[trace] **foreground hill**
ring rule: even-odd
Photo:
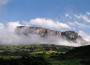
[[[90,49],[90,45],[86,46],[76,47],[62,46],[56,45],[40,44],[41,45],[37,44],[33,44],[35,45],[12,45],[14,46],[10,45],[6,46],[5,45],[1,45],[0,48],[0,65],[89,65],[90,63],[90,55],[89,51]]]
[[[4,46],[6,45],[1,45],[0,48],[0,65],[51,65],[62,64],[66,63],[67,65],[68,61],[64,61],[60,62],[62,61],[57,58],[61,55],[59,54],[64,54],[69,50],[73,49],[73,47],[63,46],[55,45],[41,44],[39,45],[38,43],[37,45],[35,44],[33,45],[15,45],[11,46],[13,45],[10,45],[6,46],[8,45]],[[69,63],[70,65],[71,60]]]
[[[86,45],[88,46],[83,46],[75,48],[71,50],[70,50],[67,52],[66,53],[64,56],[64,58],[69,59],[80,59],[80,62],[85,65],[90,65],[90,51],[89,53],[90,49],[90,45]]]
[[[86,46],[76,47],[62,46],[56,45],[40,44],[41,45],[37,44],[33,44],[35,45],[12,45],[14,46],[10,45],[9,46],[1,45],[0,48],[0,65],[89,65],[90,63],[90,55],[89,51],[90,49],[90,45]]]

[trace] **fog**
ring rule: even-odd
[[[87,21],[87,20],[84,19],[87,19],[83,17],[87,17],[89,16],[87,15],[78,15],[74,14],[73,16],[70,16],[68,13],[68,16],[63,17],[66,19],[68,18],[70,20],[67,20],[69,21],[65,20],[66,21],[68,22],[64,22],[62,23],[61,21],[50,19],[42,18],[38,18],[32,19],[29,21],[22,23],[20,21],[10,22],[4,23],[0,23],[0,44],[9,45],[7,44],[13,45],[28,44],[54,44],[59,45],[72,46],[76,46],[89,45],[90,43],[89,44],[90,40],[90,33],[89,33],[90,31],[88,33],[86,29],[90,30],[89,29],[90,29],[90,24],[89,19],[88,17],[88,23]],[[82,36],[82,38],[87,42],[83,42],[79,40],[78,41],[77,43],[75,42],[68,41],[60,37],[56,36],[48,36],[47,38],[43,38],[36,34],[29,34],[28,36],[22,35],[18,35],[15,31],[17,27],[18,26],[37,26],[46,28],[59,31],[63,31],[72,30],[78,32],[78,34]],[[71,18],[69,17],[73,17]],[[88,24],[87,26],[87,22]],[[73,18],[74,17],[74,20]]]

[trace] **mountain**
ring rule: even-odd
[[[19,34],[29,35],[30,34],[37,34],[41,36],[42,37],[48,36],[49,34],[49,36],[52,35],[58,35],[56,34],[60,35],[61,33],[57,31],[52,30],[40,27],[36,27],[24,26],[19,26],[16,28],[16,32]]]
[[[85,40],[83,40],[83,39],[80,35],[79,36],[77,32],[73,31],[64,31],[62,32],[54,30],[41,27],[37,27],[25,26],[17,26],[16,31],[15,29],[16,33],[16,34],[21,35],[27,36],[32,35],[38,35],[42,38],[48,37],[52,36],[50,37],[56,37],[57,39],[57,37],[71,41],[72,41],[76,42],[79,38],[79,40],[85,42]]]

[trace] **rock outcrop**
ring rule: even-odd
[[[66,32],[61,32],[61,36],[62,36],[69,40],[76,40],[78,37],[79,39],[79,37],[78,33],[77,33],[73,31],[64,31]]]
[[[22,26],[18,26],[16,29],[16,33],[22,35],[37,34],[41,36],[41,37],[50,36],[51,35],[52,36],[61,35],[61,32],[48,29],[40,27],[34,27]]]
[[[79,36],[77,32],[73,31],[66,31],[62,32],[49,29],[40,27],[36,27],[24,26],[19,26],[16,28],[16,32],[18,35],[22,35],[29,36],[30,34],[33,35],[35,34],[41,36],[39,37],[44,37],[42,38],[49,36],[56,36],[61,37],[67,40],[73,41],[77,41],[75,40],[79,39],[83,40],[81,36],[80,35]]]

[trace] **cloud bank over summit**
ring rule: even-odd
[[[21,36],[21,37],[16,34],[15,31],[16,27],[19,26],[29,26],[38,27],[42,27],[58,31],[66,31],[70,30],[78,32],[83,38],[85,40],[88,42],[90,42],[90,31],[88,31],[90,28],[90,21],[89,23],[90,18],[90,14],[89,13],[84,15],[82,14],[77,14],[69,15],[71,14],[66,14],[64,18],[64,22],[63,23],[61,18],[61,21],[57,20],[50,19],[44,18],[39,18],[31,19],[30,21],[26,21],[23,23],[20,21],[16,21],[12,22],[2,23],[0,21],[0,44],[31,44],[31,41],[34,43],[35,42],[39,42],[37,43],[42,42],[46,42],[47,40],[46,41],[41,39],[42,38],[34,37],[32,34],[32,38],[30,41],[30,38],[29,37]],[[65,40],[56,38],[52,38],[54,39],[50,39],[50,41],[55,40],[54,42],[55,42],[54,44],[62,45],[73,46],[79,46],[83,43],[77,43],[69,42]],[[90,43],[86,43],[84,44],[83,45],[84,45],[90,44]],[[48,45],[50,43],[51,45],[52,41],[51,44],[49,41]]]
[[[31,25],[38,26],[51,28],[56,28],[54,29],[60,30],[64,29],[65,30],[69,30],[70,28],[70,26],[64,23],[58,22],[60,21],[55,21],[51,19],[39,18],[35,18],[37,19],[32,19],[30,22]]]

